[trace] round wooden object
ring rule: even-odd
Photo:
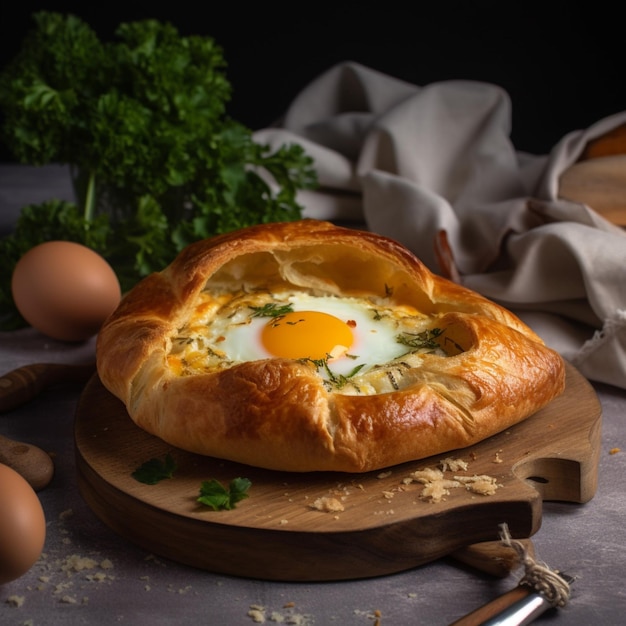
[[[39,447],[19,441],[0,435],[0,462],[10,467],[22,476],[36,492],[45,488],[52,480],[54,473],[54,463],[50,455]]]
[[[585,204],[608,220],[620,226],[626,226],[626,154],[591,159],[577,162],[566,170],[561,175],[559,183],[559,197]]]
[[[440,558],[473,543],[497,541],[501,523],[507,523],[513,537],[528,538],[540,528],[543,499],[585,503],[596,493],[602,410],[591,385],[570,365],[564,394],[522,423],[472,447],[433,458],[365,474],[311,473],[301,474],[270,471],[184,452],[139,429],[130,419],[122,403],[109,393],[95,375],[88,383],[79,401],[74,425],[79,489],[88,505],[111,529],[144,549],[177,562],[220,573],[270,580],[303,581],[354,579],[394,573]],[[467,471],[447,472],[445,477],[489,474],[500,486],[493,496],[478,495],[462,487],[452,488],[444,500],[435,504],[421,499],[422,483],[404,481],[416,470],[436,466],[445,455],[468,462]],[[226,484],[238,476],[252,480],[249,496],[230,511],[215,511],[196,502],[202,481],[214,478]],[[178,465],[173,477],[150,486],[136,481],[130,474],[149,459],[163,459],[169,453]],[[326,498],[342,506],[338,511],[317,510],[316,504]]]

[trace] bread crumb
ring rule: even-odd
[[[379,473],[377,476],[378,479],[383,479],[389,477],[392,473],[392,471],[390,470]]]
[[[263,611],[258,609],[250,609],[247,614],[255,623],[264,623],[266,622],[265,615]]]
[[[609,454],[613,455],[618,453],[622,451],[621,450],[619,447],[614,447],[609,450]]]
[[[410,476],[411,479],[424,484],[435,481],[443,479],[443,472],[437,469],[425,468],[411,473]]]
[[[60,601],[67,604],[77,604],[77,600],[73,596],[65,595],[60,598]]]
[[[500,485],[498,485],[494,477],[483,475],[476,475],[471,477],[463,477],[455,476],[456,480],[465,485],[468,490],[479,495],[494,495]]]
[[[23,606],[25,602],[25,597],[23,596],[12,595],[8,597],[7,596],[6,603],[11,606],[19,608]]]
[[[93,569],[99,564],[95,560],[89,557],[82,557],[78,555],[74,554],[67,557],[64,563],[61,568],[64,571],[72,570],[78,572],[87,569]]]
[[[446,478],[444,472],[468,471],[468,463],[461,459],[448,457],[438,462],[441,469],[428,467],[414,471],[408,476],[402,479],[401,484],[405,486],[417,481],[424,485],[419,498],[434,503],[440,502],[450,495],[452,489],[464,486],[467,490],[480,495],[493,495],[499,486],[495,478],[484,475],[479,476],[475,475],[470,477],[455,475],[450,478]]]
[[[450,495],[450,489],[460,486],[458,482],[444,479],[440,479],[425,483],[424,487],[419,497],[432,503],[437,503],[445,500],[445,496]]]
[[[55,585],[54,588],[54,594],[58,594],[72,587],[73,583],[69,582],[65,582],[67,583],[60,583]]]
[[[358,616],[363,616],[370,620],[373,620],[374,626],[380,625],[380,617],[382,617],[382,614],[380,610],[368,611],[361,610],[357,609],[354,609],[354,614]]]
[[[109,578],[105,573],[101,572],[95,572],[97,573],[86,575],[86,579],[92,582],[102,582],[108,579]]]
[[[327,512],[339,512],[344,511],[344,507],[342,503],[336,498],[324,496],[316,499],[310,506],[310,508],[320,511]]]
[[[452,481],[444,478],[444,474],[441,470],[430,468],[427,468],[411,473],[410,478],[424,485],[424,487],[420,495],[421,499],[426,500],[432,503],[437,503],[442,501],[446,496],[450,494],[450,489],[459,486],[458,482]]]
[[[295,612],[294,613],[295,603],[291,602],[284,604],[281,611],[277,610],[268,611],[267,607],[255,604],[250,605],[247,615],[256,623],[266,623],[268,620],[275,623],[282,623],[294,626],[307,626],[313,623],[311,616]]]
[[[440,461],[440,467],[443,472],[450,471],[452,472],[465,471],[468,469],[468,463],[461,459],[457,459],[450,457],[448,457]]]

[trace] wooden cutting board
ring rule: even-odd
[[[626,227],[626,154],[600,157],[577,162],[564,171],[559,180],[559,197],[578,202],[584,203],[608,220],[619,226]]]
[[[514,538],[530,538],[541,526],[542,500],[560,500],[583,504],[591,500],[596,490],[601,431],[601,408],[592,386],[568,364],[566,392],[547,407],[515,427],[467,449],[366,474],[311,473],[297,474],[264,470],[180,451],[143,431],[131,421],[123,405],[105,389],[96,375],[89,381],[79,401],[75,421],[75,440],[79,491],[97,516],[118,534],[149,551],[175,561],[219,573],[270,580],[309,581],[355,579],[395,573],[429,562],[472,544],[497,541],[501,524],[506,522]],[[421,499],[423,484],[405,481],[414,470],[436,466],[446,455],[469,463],[466,471],[447,472],[445,477],[489,474],[500,486],[493,496],[478,495],[462,487],[454,487],[442,502],[434,503]],[[201,481],[215,478],[226,484],[238,476],[252,480],[248,498],[240,502],[234,510],[216,512],[197,503]],[[136,481],[130,474],[150,458],[164,459],[169,452],[179,466],[173,477],[151,486]],[[342,504],[342,511],[316,510],[314,504],[325,497]]]

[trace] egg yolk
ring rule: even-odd
[[[316,311],[291,312],[273,319],[264,326],[261,333],[261,341],[266,350],[277,357],[297,359],[307,358],[318,360],[333,356],[343,355],[352,344],[354,339],[348,323],[330,314]]]

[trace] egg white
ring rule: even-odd
[[[346,353],[336,358],[327,359],[326,365],[317,369],[323,377],[328,378],[333,375],[350,376],[358,369],[359,373],[363,373],[377,365],[386,363],[407,352],[407,347],[397,342],[396,338],[399,331],[397,318],[389,315],[379,315],[377,308],[363,299],[334,296],[315,296],[303,293],[288,295],[279,299],[270,301],[279,304],[291,304],[294,311],[316,311],[330,314],[346,322],[351,320],[356,323],[351,329],[354,339],[353,343]],[[267,317],[252,317],[253,309],[248,307],[240,307],[235,315],[226,317],[217,316],[211,323],[209,341],[224,353],[226,359],[233,362],[253,361],[275,357],[266,350],[261,341],[261,331],[271,318]],[[303,360],[310,357],[302,355]]]

